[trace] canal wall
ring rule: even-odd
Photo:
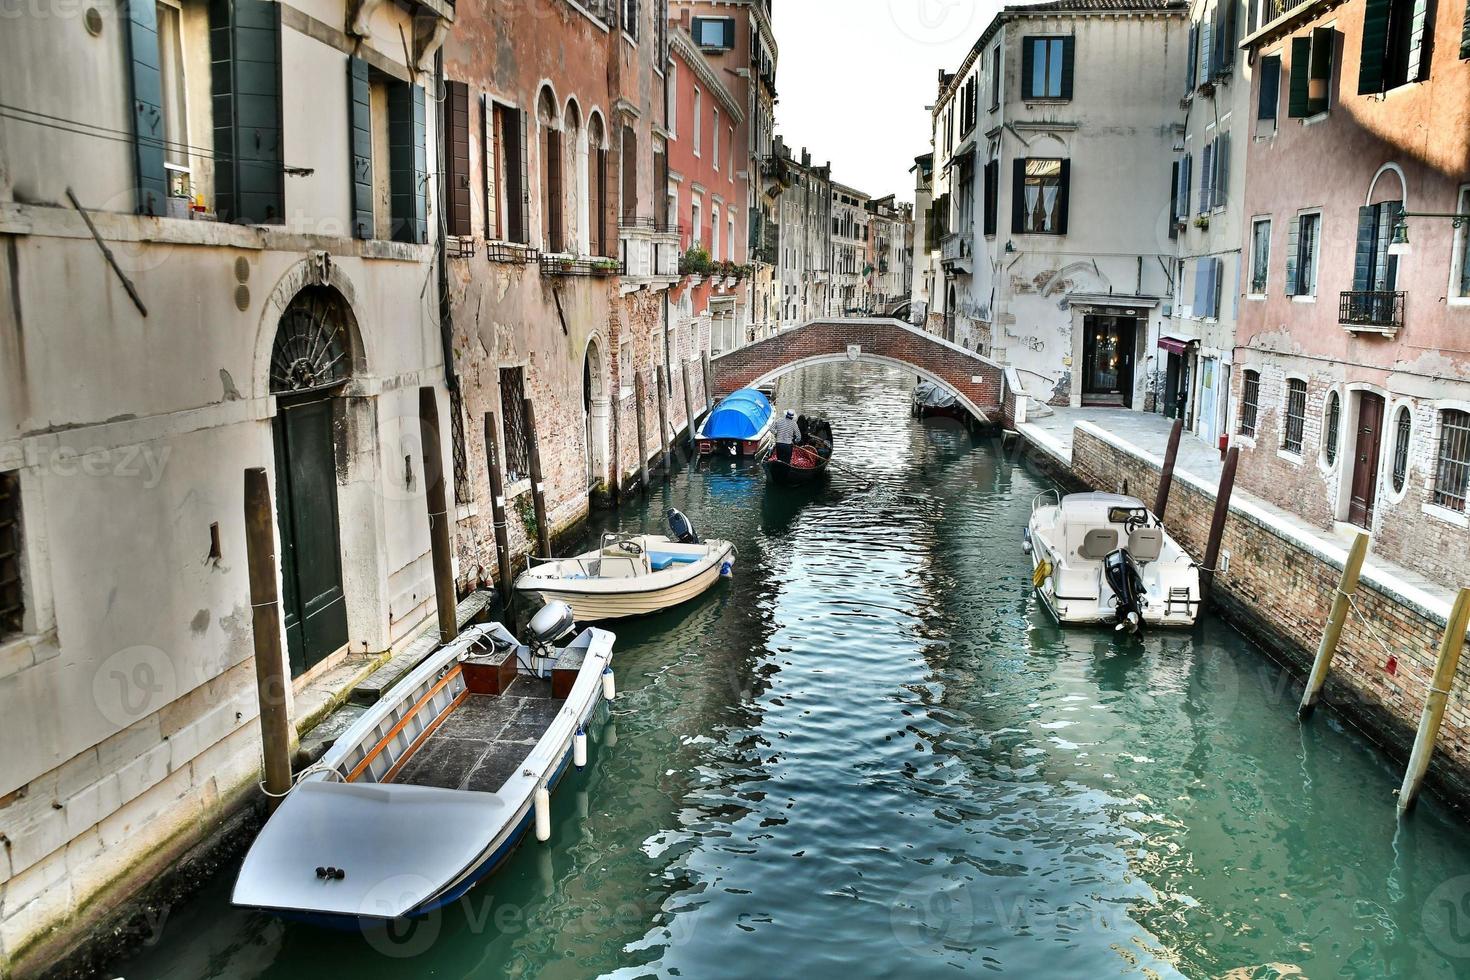
[[[1224,614],[1291,674],[1270,685],[1283,711],[1295,711],[1302,681],[1311,665],[1346,560],[1347,548],[1298,531],[1286,514],[1236,489],[1223,535],[1220,567],[1215,575],[1214,597]],[[1406,762],[1430,687],[1439,643],[1450,611],[1447,600],[1409,582],[1370,558],[1353,601],[1355,609],[1342,635],[1324,693],[1325,703],[1383,747],[1397,765]],[[1084,420],[1074,429],[1069,475],[1085,488],[1134,494],[1151,504],[1157,491],[1163,460]],[[1470,701],[1452,695],[1425,786],[1459,809],[1470,803]],[[1204,553],[1216,500],[1216,486],[1190,473],[1176,469],[1167,509],[1168,532],[1198,561]],[[1470,690],[1470,667],[1462,662],[1453,691]]]

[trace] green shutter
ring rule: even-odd
[[[374,219],[372,157],[371,104],[368,63],[361,58],[348,57],[348,93],[351,182],[352,230],[354,238],[371,239],[374,234]]]
[[[1278,114],[1281,62],[1279,55],[1262,59],[1261,75],[1258,99],[1258,120],[1270,120],[1274,124]]]
[[[1025,201],[1025,169],[1026,159],[1017,157],[1013,162],[1012,215],[1012,232],[1019,234],[1025,232],[1026,224]]]
[[[1034,39],[1027,37],[1022,39],[1022,100],[1028,100],[1035,97],[1033,80],[1035,63],[1035,46]]]
[[[1291,42],[1291,59],[1289,69],[1289,84],[1288,117],[1302,118],[1311,114],[1309,110],[1309,71],[1311,56],[1312,40],[1310,36],[1294,37]]]
[[[1191,23],[1189,28],[1186,81],[1186,93],[1193,91],[1195,84],[1196,65],[1199,42],[1199,28],[1197,23]]]
[[[423,87],[406,83],[396,83],[389,88],[389,155],[391,211],[393,219],[392,240],[422,244],[428,241],[426,206],[427,167],[425,141],[425,107]]]
[[[1363,291],[1372,289],[1374,254],[1377,235],[1377,219],[1378,209],[1374,206],[1359,207],[1355,258],[1353,270],[1353,291]]]
[[[1310,116],[1326,111],[1329,107],[1331,82],[1336,45],[1337,33],[1333,28],[1317,28],[1312,31],[1309,82],[1318,82],[1325,95],[1314,99],[1309,96],[1307,108]]]
[[[1067,100],[1072,99],[1073,95],[1075,37],[1067,36],[1062,39],[1062,60],[1060,98]]]
[[[1393,0],[1366,0],[1364,15],[1357,94],[1375,94],[1383,91],[1384,79],[1384,67],[1387,55],[1389,23]]]
[[[1297,275],[1299,236],[1301,220],[1299,216],[1292,216],[1288,223],[1288,238],[1286,254],[1285,295],[1292,296],[1297,295]]]
[[[728,50],[733,50],[735,46],[735,23],[734,18],[726,18],[723,23],[724,31],[724,47]]]
[[[136,171],[136,213],[160,217],[166,212],[167,179],[164,165],[166,132],[162,104],[162,88],[156,5],[150,0],[140,0],[123,6],[128,20],[128,39],[131,64],[131,89],[134,133],[134,156]]]
[[[277,225],[284,222],[284,202],[280,72],[280,5],[272,0],[213,0],[210,7],[212,76],[216,173],[216,208],[223,221]]]
[[[1060,183],[1058,192],[1056,233],[1060,235],[1066,235],[1068,231],[1068,223],[1070,188],[1070,160],[1065,158],[1061,162]]]

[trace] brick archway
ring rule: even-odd
[[[897,320],[884,318],[820,319],[724,354],[712,360],[716,392],[721,396],[742,388],[763,385],[800,368],[816,364],[849,361],[884,364],[911,371],[950,390],[977,419],[999,419],[1003,369],[996,362]]]

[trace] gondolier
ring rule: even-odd
[[[775,450],[777,458],[780,462],[790,464],[793,445],[799,433],[799,428],[793,410],[788,409],[775,426]]]

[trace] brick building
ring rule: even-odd
[[[1284,10],[1267,4],[1244,44],[1256,60],[1246,188],[1246,272],[1241,281],[1232,438],[1243,450],[1240,482],[1250,490],[1324,528],[1341,522],[1371,529],[1378,553],[1442,581],[1459,579],[1470,542],[1470,357],[1463,339],[1470,322],[1470,222],[1413,215],[1470,213],[1470,45],[1465,42],[1465,4],[1430,5],[1430,21],[1401,0],[1322,0]]]

